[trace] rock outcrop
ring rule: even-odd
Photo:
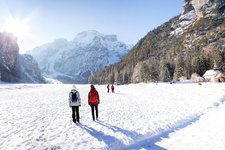
[[[39,71],[38,66],[32,58],[32,56],[21,56],[19,53],[19,48],[17,43],[17,39],[13,34],[9,33],[0,33],[0,80],[5,82],[9,82],[22,83],[20,82],[27,83],[45,83],[45,79],[41,76],[40,69]]]

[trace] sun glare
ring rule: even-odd
[[[19,38],[22,38],[29,35],[29,30],[28,21],[25,19],[22,20],[17,18],[18,19],[9,18],[11,19],[6,20],[3,26],[3,30],[7,32],[11,32],[12,33]]]

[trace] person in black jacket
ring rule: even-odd
[[[110,89],[110,85],[108,83],[107,87],[107,91],[109,94]]]

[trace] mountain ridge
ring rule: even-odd
[[[118,41],[116,35],[105,35],[94,30],[89,30],[77,34],[77,35],[73,40],[69,41],[65,39],[58,39],[51,43],[45,44],[42,46],[37,47],[27,53],[32,55],[38,62],[43,74],[47,77],[53,78],[58,80],[64,83],[88,83],[88,77],[93,74],[118,61],[130,50],[130,46],[122,42]]]
[[[192,73],[197,73],[202,76],[206,70],[213,68],[213,62],[216,61],[217,65],[221,66],[225,64],[225,41],[224,37],[225,33],[225,21],[224,8],[225,10],[224,0],[185,0],[181,14],[171,19],[148,33],[141,39],[137,43],[125,57],[121,61],[90,77],[88,82],[102,84],[116,82],[122,84],[143,82],[162,81],[167,82],[173,80],[179,80],[182,78],[190,79]]]

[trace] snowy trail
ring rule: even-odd
[[[190,124],[186,124],[188,125],[184,128],[178,129],[168,134],[166,138],[162,138],[161,140],[157,142],[157,145],[159,145],[168,149],[178,150],[183,149],[189,149],[196,150],[203,149],[216,150],[220,150],[225,149],[225,129],[224,131],[225,121],[224,117],[225,111],[225,95],[221,100],[221,104],[216,107],[211,109],[210,111],[203,115],[199,117],[193,122]],[[179,144],[172,144],[176,142],[177,141],[179,141]]]
[[[167,149],[168,145],[164,144],[162,147],[155,144],[160,137],[153,139],[156,137],[191,120],[223,105],[222,99],[225,93],[225,88],[224,84],[204,84],[200,86],[196,84],[177,84],[171,85],[162,83],[157,85],[153,84],[139,84],[116,86],[115,93],[106,93],[106,85],[96,85],[96,89],[98,90],[100,95],[99,116],[99,121],[93,122],[91,118],[91,113],[90,108],[87,103],[87,94],[89,90],[89,85],[77,85],[81,95],[82,101],[82,106],[80,107],[81,125],[75,125],[71,119],[71,111],[68,105],[68,93],[73,85],[8,85],[0,84],[0,149],[56,149],[126,149],[139,149],[143,148],[148,149],[152,148],[157,149]]]

